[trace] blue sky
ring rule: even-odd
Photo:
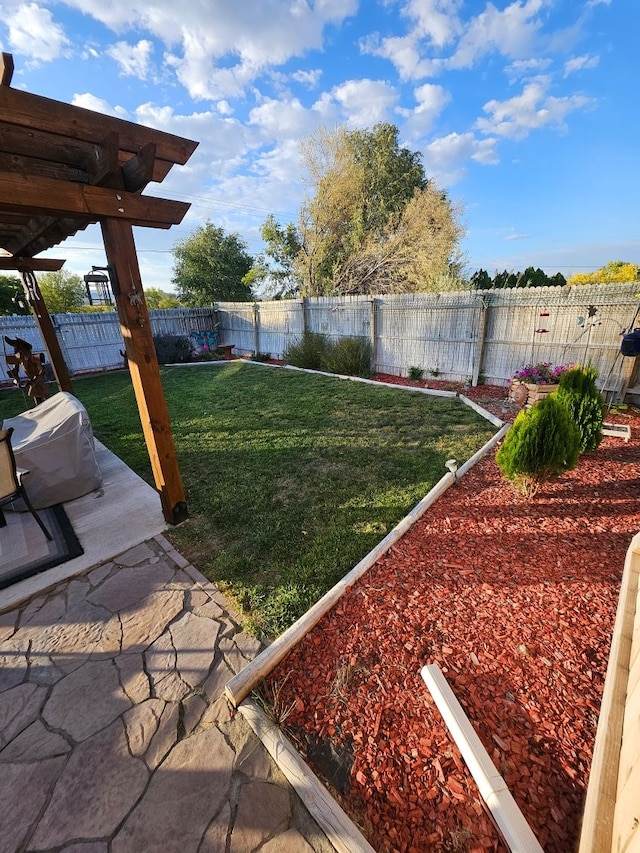
[[[170,231],[136,230],[143,284],[171,290],[172,246],[206,220],[242,236],[253,255],[262,250],[259,227],[270,212],[283,224],[295,220],[305,189],[299,161],[299,142],[320,127],[364,128],[384,120],[398,125],[402,144],[422,154],[425,172],[462,205],[467,232],[463,245],[469,271],[542,267],[548,274],[590,271],[616,259],[640,263],[640,231],[637,212],[640,194],[637,36],[640,8],[636,0],[319,0],[58,0],[51,2],[0,0],[0,49],[14,54],[14,87],[136,121],[201,142],[186,167],[175,167],[161,186],[151,185],[146,192],[192,202],[188,217]],[[80,274],[105,261],[99,229],[92,227],[49,254],[68,258],[66,269]]]

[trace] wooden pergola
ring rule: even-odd
[[[185,164],[199,143],[119,119],[11,88],[14,63],[11,54],[2,53],[0,63],[0,250],[0,270],[18,270],[22,275],[26,295],[41,333],[60,390],[72,391],[71,380],[34,272],[60,269],[65,261],[35,257],[93,223],[100,223],[111,281],[142,426],[165,519],[175,525],[188,515],[144,294],[133,234],[133,225],[167,229],[182,221],[190,205],[182,202],[141,195],[149,181],[161,182],[175,164]]]

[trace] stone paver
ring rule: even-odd
[[[243,633],[223,595],[197,572],[162,536],[129,549],[125,554],[0,615],[0,848],[3,853],[146,853],[250,853],[330,853],[333,849],[243,719],[231,712],[224,696],[225,682],[260,651],[260,643]]]

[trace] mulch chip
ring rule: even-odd
[[[297,745],[332,738],[336,755],[347,745],[353,756],[348,783],[333,794],[379,853],[422,851],[505,851],[475,784],[419,674],[423,665],[437,662],[544,850],[563,853],[576,847],[625,555],[633,535],[640,530],[640,410],[630,410],[627,416],[606,419],[631,424],[631,442],[606,436],[596,452],[582,457],[577,468],[544,487],[535,500],[528,502],[502,480],[492,455],[482,460],[438,501],[350,590],[269,676],[268,682],[281,684],[282,706],[294,708],[284,725],[297,732]],[[470,389],[490,400],[503,418],[507,389]]]

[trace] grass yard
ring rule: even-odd
[[[459,401],[343,380],[235,362],[219,366],[162,368],[162,375],[190,516],[187,522],[169,531],[171,541],[201,572],[227,592],[242,608],[252,631],[271,637],[277,636],[376,545],[445,473],[444,461],[452,456],[463,462],[493,434],[491,425]],[[119,372],[74,381],[75,392],[89,412],[96,436],[149,482],[153,482],[129,375]],[[16,391],[0,392],[0,417],[9,417],[25,408]]]

